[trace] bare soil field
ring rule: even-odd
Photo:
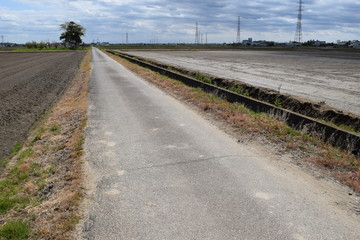
[[[328,106],[360,116],[360,52],[323,51],[297,52],[283,51],[130,51],[126,53],[133,55],[154,60],[178,67],[209,74],[214,76],[236,80],[259,87],[271,89],[295,96],[318,103],[324,103]]]
[[[70,52],[45,52],[21,53],[1,52],[0,55],[0,160],[6,156],[15,143],[25,138],[29,129],[34,123],[54,101],[62,92],[73,77],[78,68],[81,60],[86,52],[72,51]]]

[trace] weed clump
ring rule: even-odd
[[[203,82],[210,84],[214,84],[214,83],[213,79],[212,79],[208,77],[204,76],[198,72],[197,72],[195,76],[196,79]]]
[[[60,131],[61,127],[57,125],[52,125],[49,130],[51,131],[49,132],[58,133]]]
[[[0,226],[0,239],[3,240],[23,240],[28,239],[29,235],[30,235],[30,231],[29,227],[27,223],[22,221],[13,221],[12,222],[8,222],[5,224],[6,225]]]

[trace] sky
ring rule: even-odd
[[[299,0],[224,0],[220,1],[212,0],[88,0],[0,0],[0,36],[3,36],[4,42],[24,43],[30,41],[42,41],[59,42],[59,37],[61,33],[60,24],[71,21],[81,25],[86,28],[86,35],[82,40],[87,43],[95,42],[126,43],[126,34],[128,34],[128,43],[195,43],[196,21],[203,42],[214,43],[231,43],[236,41],[237,37],[238,16],[241,16],[240,35],[241,40],[247,39],[286,42],[294,40],[297,23]],[[331,42],[350,40],[360,40],[360,0],[303,0],[304,4],[302,16],[302,31],[303,41],[316,40]]]

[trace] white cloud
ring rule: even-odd
[[[24,42],[31,40],[58,40],[60,32],[59,25],[66,21],[74,21],[84,26],[87,30],[85,41],[90,42],[98,37],[101,41],[120,42],[127,31],[130,35],[130,39],[135,42],[148,41],[149,37],[158,38],[160,42],[176,42],[180,40],[186,42],[194,42],[195,22],[199,23],[200,30],[203,34],[208,33],[209,38],[217,42],[232,42],[236,38],[237,16],[241,15],[241,38],[253,37],[255,39],[261,39],[281,41],[289,41],[293,39],[296,26],[298,2],[291,0],[241,0],[225,0],[221,1],[211,0],[100,0],[46,0],[42,1],[22,0],[13,0],[7,2],[6,7],[0,7],[0,31],[9,41]],[[352,0],[335,1],[331,0],[306,0],[304,7],[303,18],[304,40],[315,39],[332,41],[348,37],[352,39],[360,38],[358,31],[360,27],[360,1]],[[17,8],[15,4],[21,4],[21,8]]]

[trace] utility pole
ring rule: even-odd
[[[297,25],[294,41],[295,42],[301,43],[302,41],[302,17],[303,5],[303,1],[301,0],[299,0],[299,4],[298,15]]]
[[[126,44],[128,44],[128,33],[126,33]]]
[[[4,45],[4,37],[5,36],[1,35],[1,40],[2,38],[1,43],[2,48]]]

